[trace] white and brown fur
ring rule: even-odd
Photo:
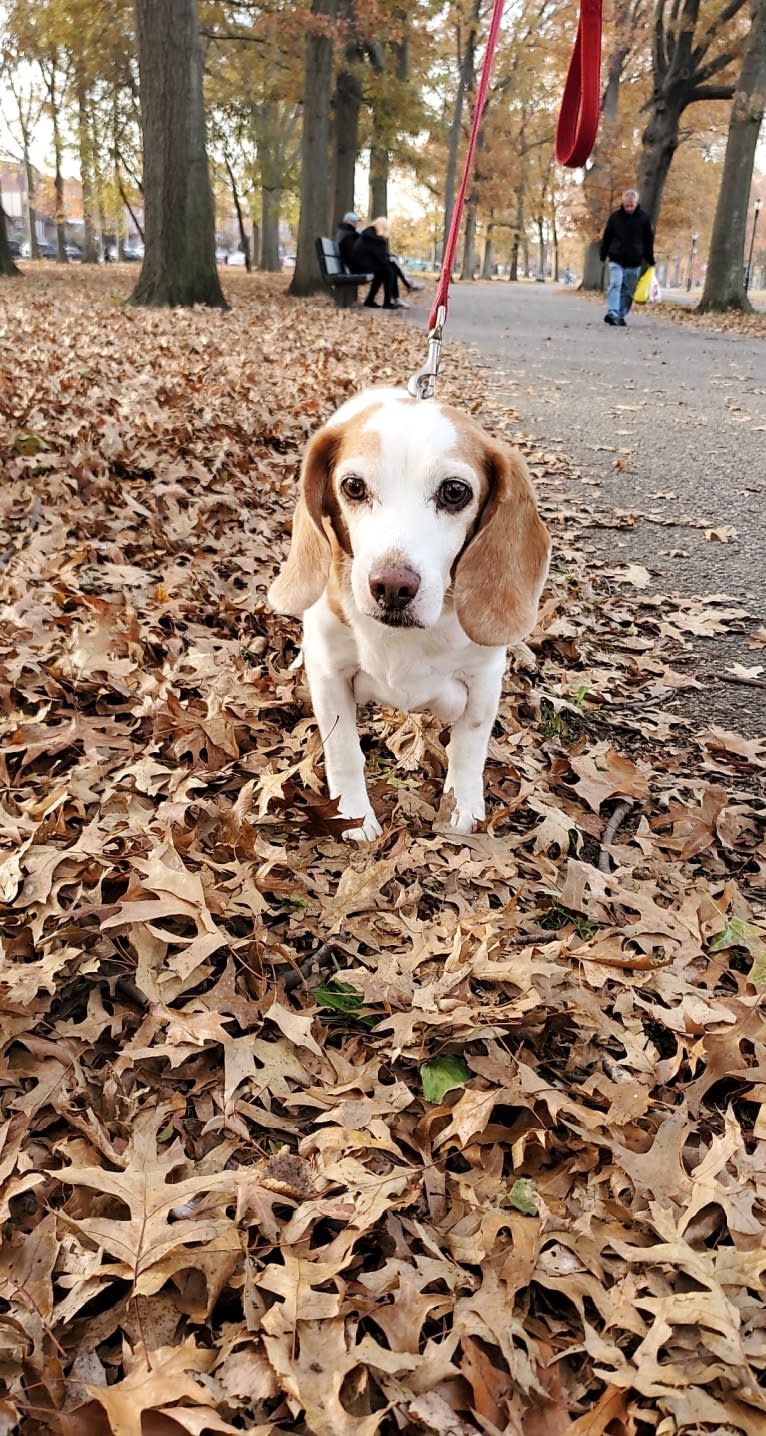
[[[289,554],[268,595],[278,612],[304,616],[304,663],[324,749],[327,783],[342,816],[360,821],[343,835],[370,841],[382,832],[366,791],[363,756],[356,729],[355,706],[373,699],[406,711],[430,710],[451,729],[445,789],[453,794],[452,828],[465,834],[484,816],[483,773],[490,734],[498,707],[508,645],[519,643],[533,629],[549,562],[550,544],[522,457],[486,434],[466,415],[439,402],[414,400],[402,389],[371,389],[347,402],[310,441],[305,454]]]

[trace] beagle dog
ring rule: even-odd
[[[522,457],[487,435],[465,414],[434,400],[415,400],[404,389],[368,389],[345,403],[309,443],[304,456],[289,553],[267,596],[278,613],[303,616],[303,652],[310,692],[324,750],[327,784],[342,817],[358,821],[343,837],[372,841],[382,831],[370,803],[364,777],[364,759],[356,729],[355,705],[372,700],[407,711],[429,710],[451,729],[445,789],[453,794],[452,829],[467,834],[484,815],[483,770],[501,691],[508,645],[519,643],[532,630],[548,568],[550,544]]]

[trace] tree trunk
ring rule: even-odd
[[[100,144],[94,109],[91,102],[90,117],[90,132],[93,137],[92,159],[93,163],[93,181],[95,190],[98,227],[101,242],[99,258],[107,247],[106,242],[107,222],[104,199],[104,180],[100,154]]]
[[[279,272],[281,268],[279,249],[279,222],[281,203],[281,190],[269,189],[264,186],[261,191],[261,250],[260,267],[267,272]]]
[[[515,189],[516,207],[516,221],[513,238],[509,279],[513,281],[518,281],[519,257],[519,252],[524,240],[525,214],[524,216],[526,193],[525,184],[522,180]]]
[[[654,108],[642,137],[642,147],[639,169],[638,186],[641,206],[649,215],[654,228],[657,223],[664,187],[679,140],[680,118],[682,110],[681,96],[675,96],[672,101],[655,100]]]
[[[66,249],[64,187],[62,164],[62,146],[58,103],[55,96],[54,82],[52,80],[50,89],[51,101],[51,115],[53,134],[55,173],[54,181],[55,203],[55,216],[57,240],[57,263],[68,263]]]
[[[21,272],[15,264],[11,254],[7,238],[6,217],[2,202],[2,194],[0,190],[0,276],[11,277],[21,277]]]
[[[473,280],[475,263],[475,243],[477,212],[477,203],[475,194],[471,194],[468,198],[465,208],[464,238],[462,263],[460,276],[461,280]]]
[[[252,271],[252,262],[249,242],[247,237],[241,203],[237,185],[236,176],[227,153],[224,158],[235,208],[240,239],[240,248],[245,258],[245,266],[248,273]]]
[[[290,295],[301,297],[320,291],[324,287],[315,252],[315,239],[326,233],[328,222],[330,101],[333,51],[332,35],[310,29],[306,39],[304,82],[300,213],[295,267],[289,290]],[[311,16],[335,18],[337,0],[312,0]]]
[[[726,75],[742,50],[741,27],[731,23],[747,0],[720,0],[717,8],[706,12],[698,34],[697,30],[702,0],[655,0],[652,33],[653,90],[650,106],[650,117],[643,135],[638,184],[641,205],[648,213],[656,230],[664,185],[679,141],[680,117],[689,104],[701,101],[732,98],[734,87]]]
[[[546,245],[544,229],[544,221],[542,215],[538,215],[536,221],[538,233],[538,267],[537,280],[544,283],[546,279],[546,270],[547,260]]]
[[[590,240],[585,243],[583,262],[583,273],[580,288],[587,291],[599,292],[603,290],[604,276],[604,266],[600,258],[600,240]]]
[[[93,167],[92,159],[93,149],[88,99],[86,88],[82,77],[78,76],[77,85],[78,117],[78,132],[82,193],[84,228],[84,245],[83,260],[87,263],[97,263],[99,258],[95,213],[95,201]]]
[[[462,131],[462,117],[466,93],[473,88],[475,81],[475,56],[476,30],[480,9],[480,0],[474,0],[464,52],[460,69],[458,87],[453,115],[449,131],[447,168],[445,180],[445,193],[443,239],[443,247],[445,246],[451,225],[456,196],[458,156]]]
[[[22,133],[23,163],[26,181],[27,221],[31,259],[40,259],[39,244],[37,234],[37,214],[34,202],[35,194],[35,172],[30,153],[31,143],[31,136],[26,125],[22,123],[21,127]]]
[[[37,211],[34,203],[35,191],[35,182],[34,167],[31,162],[28,150],[25,145],[24,163],[27,189],[27,214],[31,259],[40,259],[39,242],[37,232]]]
[[[357,73],[350,66],[361,61],[361,53],[356,46],[347,46],[345,58],[350,68],[342,68],[337,76],[334,103],[334,124],[335,144],[334,167],[334,197],[332,221],[333,233],[340,222],[344,213],[354,210],[354,196],[355,170],[359,145],[359,124],[361,104],[361,87]]]
[[[766,0],[752,0],[752,20],[731,113],[723,172],[714,221],[708,264],[700,307],[701,312],[734,309],[753,311],[745,287],[744,266],[745,246],[748,238],[749,200],[756,148],[765,108],[766,76]]]
[[[57,92],[58,68],[59,61],[58,52],[37,60],[47,93],[46,106],[52,127],[55,170],[54,186],[55,204],[55,217],[57,236],[57,261],[66,264],[65,237],[64,190],[62,167],[62,145],[60,129],[60,116],[61,98]],[[62,79],[62,90],[65,83]]]
[[[251,213],[252,243],[252,251],[253,263],[256,268],[261,267],[261,261],[262,257],[261,250],[261,228],[260,223]]]
[[[481,274],[482,279],[487,280],[493,277],[494,258],[493,253],[493,227],[491,223],[488,223],[487,227]]]
[[[140,82],[144,164],[144,225],[145,251],[141,274],[129,303],[150,306],[203,304],[213,307],[227,308],[216,267],[214,205],[206,152],[201,53],[196,0],[165,0],[161,7],[153,0],[135,0],[136,24]]]
[[[369,188],[368,201],[369,214],[371,218],[387,216],[388,206],[389,154],[387,147],[383,144],[374,144],[370,150]]]

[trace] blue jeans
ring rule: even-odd
[[[640,267],[626,268],[610,260],[608,264],[608,273],[609,281],[607,295],[607,312],[616,320],[625,319],[632,305],[634,292],[640,275]]]

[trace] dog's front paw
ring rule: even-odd
[[[468,807],[462,807],[456,804],[450,816],[450,828],[460,834],[469,834],[473,832],[477,823],[484,817],[484,812],[475,813]]]
[[[361,825],[344,830],[342,835],[345,840],[351,840],[359,842],[371,842],[382,834],[382,829],[375,815],[374,811],[370,808],[362,818]]]

